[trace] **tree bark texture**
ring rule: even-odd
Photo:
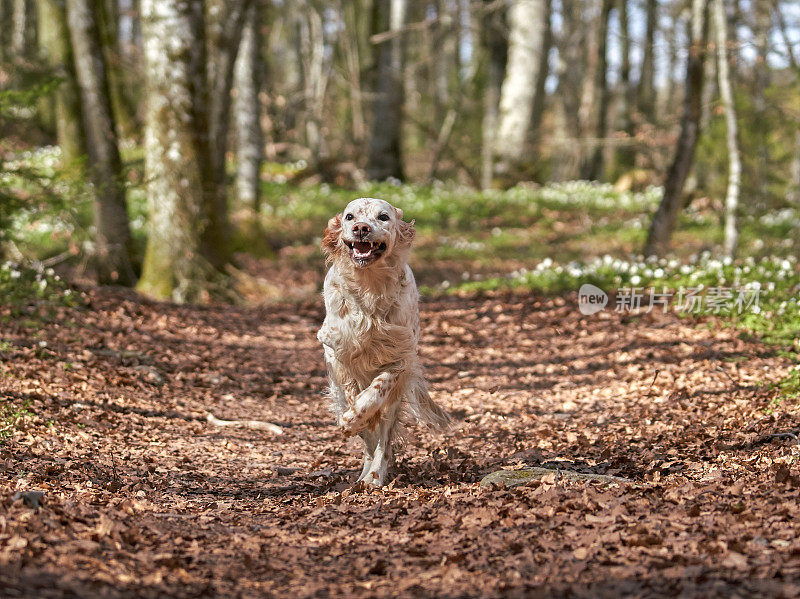
[[[94,199],[95,255],[100,283],[135,284],[136,278],[130,258],[131,240],[124,189],[121,180],[122,167],[113,112],[111,108],[106,64],[104,60],[96,16],[90,0],[67,0],[67,18],[74,54],[75,68],[80,91],[84,130],[86,134],[90,176],[93,186]]]
[[[724,0],[713,0],[712,12],[714,23],[717,57],[717,71],[722,104],[725,111],[726,135],[729,168],[725,207],[724,246],[725,255],[731,257],[735,255],[738,243],[738,228],[737,213],[739,201],[742,168],[738,136],[738,125],[729,65],[727,22],[725,15]]]
[[[236,189],[239,200],[258,212],[260,205],[260,170],[263,158],[264,148],[260,119],[260,104],[258,95],[261,87],[263,64],[261,60],[261,50],[262,44],[260,3],[257,1],[252,3],[246,17],[239,53],[235,65],[234,84],[236,91],[234,110],[234,118],[236,130],[237,156]]]
[[[403,39],[401,34],[381,43],[378,55],[378,64],[372,120],[369,157],[366,171],[369,178],[375,180],[384,180],[391,177],[401,180],[405,179],[402,161],[402,144],[401,135],[404,98],[403,87]],[[387,30],[398,31],[404,25],[407,6],[406,0],[375,0],[377,33]]]
[[[539,88],[539,77],[543,75],[541,54],[545,51],[546,31],[545,20],[549,18],[546,0],[515,0],[508,11],[509,40],[508,47],[508,58],[505,77],[501,89],[497,133],[495,139],[495,153],[498,159],[496,167],[496,172],[506,172],[512,165],[525,159],[525,146],[526,138],[531,122],[536,93]]]
[[[667,173],[664,188],[664,194],[651,224],[645,249],[645,255],[663,255],[667,250],[680,211],[683,205],[683,191],[686,180],[692,167],[698,138],[706,48],[708,33],[708,9],[707,0],[692,0],[692,12],[690,24],[690,33],[691,47],[687,60],[685,92],[680,134],[677,143],[673,161]]]

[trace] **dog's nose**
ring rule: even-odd
[[[371,227],[366,223],[362,222],[358,222],[353,225],[353,233],[357,236],[361,238],[365,237],[372,232]]]

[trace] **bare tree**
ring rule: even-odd
[[[644,251],[646,255],[661,255],[666,252],[680,211],[683,205],[683,189],[693,164],[698,136],[707,39],[708,35],[708,0],[692,0],[690,27],[690,51],[687,59],[685,93],[680,133],[676,146],[674,159],[668,171],[664,185],[664,194],[657,211],[653,218]]]
[[[250,206],[257,212],[260,207],[260,170],[263,158],[264,148],[260,117],[260,104],[258,95],[261,88],[263,65],[261,49],[262,45],[261,1],[255,0],[247,13],[238,56],[235,65],[234,85],[236,90],[234,112],[237,146],[236,190],[239,200]]]
[[[378,57],[377,82],[373,107],[369,156],[367,166],[367,176],[372,179],[382,180],[392,177],[402,180],[404,176],[402,160],[401,133],[404,96],[403,89],[403,41],[401,35],[395,35],[381,43]],[[375,13],[376,34],[385,31],[399,32],[405,21],[407,5],[405,0],[375,0],[374,7]]]
[[[84,129],[86,133],[89,158],[89,170],[93,186],[94,200],[95,252],[99,280],[103,283],[115,283],[132,286],[136,280],[130,257],[131,239],[124,189],[121,183],[121,164],[115,123],[109,95],[109,85],[96,17],[90,0],[67,0],[67,19],[74,53],[75,67],[80,91]]]
[[[546,0],[515,0],[508,11],[509,40],[508,47],[508,58],[505,77],[501,88],[497,132],[494,142],[494,150],[498,160],[495,167],[497,173],[506,173],[514,165],[518,164],[525,155],[525,141],[531,122],[533,109],[536,102],[536,94],[539,89],[539,77],[547,76],[542,70],[543,62],[541,56],[545,50],[546,36],[546,21],[549,17]]]
[[[738,240],[738,234],[737,211],[738,207],[741,177],[741,158],[738,139],[738,126],[729,66],[727,23],[725,16],[724,0],[713,0],[713,14],[716,39],[718,66],[717,70],[721,97],[725,112],[727,145],[729,165],[728,182],[725,206],[725,228],[724,251],[727,256],[733,257],[736,251]]]

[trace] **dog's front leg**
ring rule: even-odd
[[[359,433],[359,435],[364,443],[364,461],[361,473],[357,481],[358,482],[362,481],[367,475],[371,471],[379,438],[379,433],[371,430],[364,430]]]
[[[359,393],[352,405],[339,419],[339,424],[344,434],[348,436],[356,434],[367,428],[371,421],[389,402],[392,397],[397,380],[397,375],[389,372],[383,372],[374,379],[369,386]]]
[[[375,435],[376,441],[375,449],[369,468],[365,470],[359,480],[363,480],[366,484],[379,487],[384,484],[392,457],[392,444],[397,422],[397,413],[400,407],[397,402],[388,407],[376,431],[369,431]]]

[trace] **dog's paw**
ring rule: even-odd
[[[342,414],[339,418],[338,424],[343,435],[347,437],[352,436],[357,434],[366,428],[367,423],[359,417],[355,411],[351,408]]]

